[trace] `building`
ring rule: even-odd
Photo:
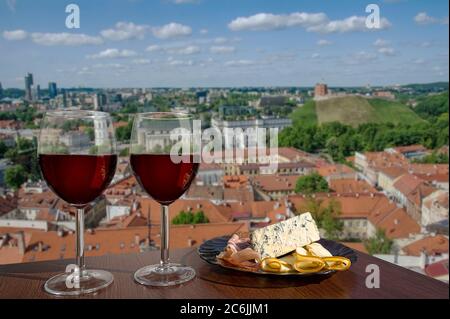
[[[4,94],[2,84],[0,81],[0,101],[3,97],[3,92]]]
[[[381,98],[386,99],[393,100],[395,99],[395,95],[392,92],[388,91],[376,91],[372,93],[373,97]]]
[[[0,246],[0,264],[6,264],[50,260],[73,259],[75,255],[76,236],[73,231],[48,231],[29,229],[10,229],[6,227],[0,227],[0,242],[4,244]],[[100,228],[93,230],[87,230],[84,235],[85,251],[85,256],[99,256],[115,254],[126,254],[143,252],[151,243],[159,248],[161,238],[159,225],[152,225],[151,228],[147,226],[136,226],[121,228]],[[218,236],[231,235],[237,232],[249,232],[246,222],[223,223],[170,226],[170,245],[171,249],[189,248],[198,246],[207,240]]]
[[[339,236],[341,240],[350,239],[363,239],[373,237],[376,233],[377,229],[384,229],[388,238],[395,239],[407,238],[412,234],[420,233],[420,227],[418,223],[406,213],[404,209],[398,206],[381,193],[353,193],[347,194],[331,193],[325,194],[316,194],[311,198],[301,195],[296,195],[288,196],[287,199],[290,204],[291,209],[297,213],[302,212],[311,211],[311,205],[313,202],[315,207],[318,202],[320,209],[326,208],[331,202],[339,208],[340,212],[339,218],[343,223],[343,230]]]
[[[96,93],[93,100],[94,102],[94,109],[97,110],[102,110],[102,107],[106,105],[107,103],[107,97],[105,94],[101,93]]]
[[[393,193],[394,191],[394,186],[393,188],[394,183],[398,178],[407,173],[407,170],[401,167],[384,167],[379,169],[378,176],[378,186],[383,189],[386,193]]]
[[[328,95],[328,88],[327,84],[321,83],[317,83],[314,90],[314,96],[315,98],[319,97],[323,97]]]
[[[422,202],[421,217],[421,223],[422,227],[426,227],[449,219],[449,193],[441,190],[435,192],[424,198]]]
[[[281,106],[285,105],[287,101],[287,97],[285,96],[262,96],[259,100],[257,104],[257,107],[263,109],[263,108],[267,108]]]
[[[430,152],[427,148],[422,145],[419,144],[415,145],[402,146],[391,148],[385,149],[386,152],[393,153],[401,154],[408,159],[408,160],[421,158],[429,154]]]
[[[267,129],[277,129],[280,131],[287,127],[292,126],[292,120],[288,118],[277,118],[267,117],[269,118],[252,119],[244,120],[230,121],[219,119],[211,119],[211,127],[218,129],[222,132],[225,130],[229,130],[242,129],[243,133],[248,132],[248,130],[254,130],[253,132],[260,128]],[[248,135],[244,137],[244,141],[236,141],[234,137],[228,134],[224,134],[223,144],[225,148],[232,148],[236,145],[240,145],[248,147],[253,147],[257,146],[257,142],[254,138],[250,138]],[[266,132],[266,136],[269,136],[269,132]]]
[[[208,91],[200,91],[196,93],[197,103],[200,104],[205,104],[209,103],[208,95]]]
[[[295,193],[295,186],[299,176],[293,175],[256,175],[252,177],[252,183],[258,195],[262,198],[266,200],[277,200],[288,195],[291,195]]]
[[[197,185],[205,185],[216,186],[221,184],[222,183],[222,179],[224,175],[224,171],[220,165],[212,163],[210,164],[205,163],[201,163],[198,170],[196,177],[196,181]]]
[[[36,92],[35,94],[36,100],[40,100],[42,96],[41,94],[42,94],[40,85],[37,85],[36,88]]]
[[[27,73],[27,74],[24,79],[25,83],[25,99],[29,101],[32,101],[33,99],[32,88],[34,83],[33,82],[33,76],[31,73]]]
[[[238,117],[242,116],[243,117],[252,116],[256,113],[254,108],[244,106],[236,105],[220,105],[219,108],[218,113],[219,111],[219,116],[223,119],[230,117]]]
[[[416,221],[421,222],[422,202],[425,198],[437,190],[423,180],[414,175],[408,174],[404,174],[396,180],[393,185],[393,189],[392,194],[396,201],[398,203],[405,208],[409,215],[413,217]]]
[[[77,149],[81,149],[86,147],[90,145],[90,140],[89,135],[83,132],[73,131],[71,131],[66,133],[59,138],[59,142],[65,145],[69,148]]]
[[[48,87],[48,93],[50,98],[55,98],[57,95],[58,94],[57,89],[57,84],[54,82],[49,82]]]

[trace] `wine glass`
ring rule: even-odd
[[[133,172],[142,188],[155,200],[161,204],[161,243],[160,247],[161,253],[161,260],[159,264],[146,266],[140,269],[135,273],[134,278],[138,283],[149,286],[171,286],[187,282],[195,277],[195,270],[191,267],[169,262],[169,205],[185,193],[196,175],[199,165],[199,148],[195,145],[192,133],[193,121],[191,116],[182,113],[160,112],[137,114],[134,121],[131,137],[130,154],[130,162]]]
[[[110,183],[114,175],[117,163],[116,144],[111,118],[108,113],[76,110],[47,111],[41,125],[38,147],[38,157],[42,175],[51,190],[60,198],[76,208],[76,265],[68,265],[65,273],[59,274],[46,281],[44,288],[49,293],[63,296],[70,295],[79,295],[94,292],[110,285],[113,281],[113,275],[107,271],[86,269],[84,261],[84,207],[100,196]]]

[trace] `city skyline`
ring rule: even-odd
[[[81,29],[69,29],[65,28],[65,3],[54,5],[37,4],[30,1],[0,1],[0,48],[2,52],[0,80],[4,88],[13,87],[23,88],[23,76],[29,72],[35,75],[34,83],[46,87],[49,82],[57,82],[59,87],[228,87],[251,86],[310,86],[323,81],[332,86],[384,85],[448,81],[448,14],[448,1],[428,3],[416,1],[398,1],[386,0],[379,3],[382,18],[380,30],[368,31],[363,24],[367,2],[343,1],[339,5],[305,1],[287,1],[282,4],[269,1],[223,2],[202,0],[194,1],[114,1],[114,9],[109,9],[104,0],[93,3],[77,0],[81,13]]]

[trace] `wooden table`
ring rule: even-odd
[[[326,277],[270,277],[236,272],[210,265],[199,258],[195,249],[172,251],[172,259],[193,266],[197,272],[196,279],[183,285],[169,288],[150,288],[136,284],[133,280],[133,274],[135,270],[147,264],[158,262],[159,252],[151,252],[139,254],[119,255],[87,258],[87,265],[91,268],[105,269],[113,273],[115,280],[111,286],[93,295],[84,296],[81,298],[166,298],[193,299],[228,298],[232,299],[317,298],[430,298],[449,299],[449,289],[447,284],[358,252],[358,260],[348,271],[334,274]],[[63,271],[70,260],[50,261],[8,265],[0,265],[0,298],[55,298],[43,292],[43,284],[50,276]],[[366,268],[368,264],[377,264],[380,270],[380,288],[368,289],[365,284],[367,275]]]

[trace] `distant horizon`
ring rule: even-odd
[[[285,88],[313,89],[315,85],[308,86],[277,85],[275,86],[195,86],[189,87],[175,86],[159,87],[155,86],[151,87],[140,86],[132,87],[92,87],[88,86],[84,87],[82,86],[62,87],[58,86],[58,89],[94,89],[92,90],[101,89],[233,89],[270,88],[278,89]],[[368,84],[372,88],[385,88],[398,86],[403,87],[414,85],[426,85],[449,84],[449,81],[438,81],[434,82],[417,82],[402,84],[398,83],[394,84],[382,85],[376,85]],[[366,85],[344,86],[330,85],[326,83],[329,89],[343,88],[345,89],[356,88],[364,88],[368,86]],[[26,90],[21,87],[3,87],[4,91],[6,89]],[[41,85],[41,90],[46,90],[49,88],[47,86],[43,87]]]

